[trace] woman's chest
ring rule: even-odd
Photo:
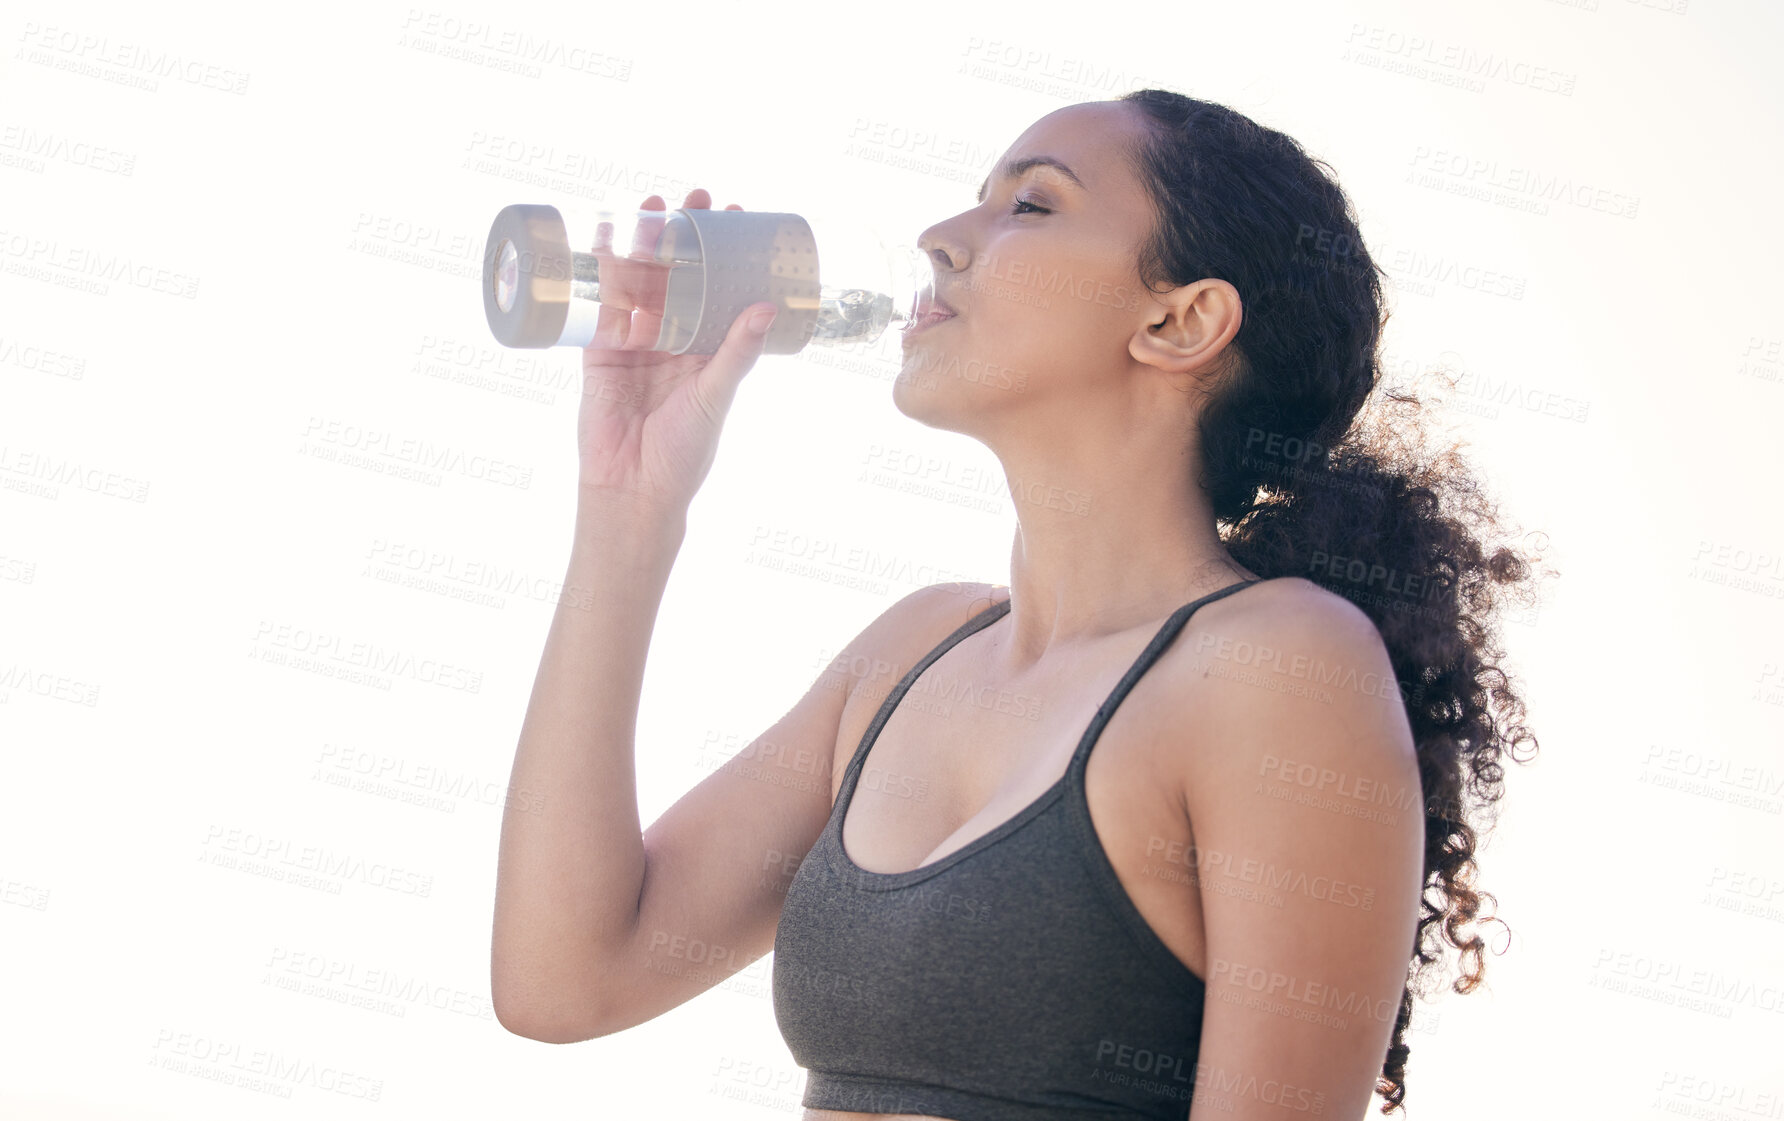
[[[841,824],[842,847],[850,863],[873,873],[901,873],[932,864],[980,841],[1059,786],[1108,692],[1107,673],[1081,672],[1001,690],[977,685],[968,674],[950,672],[945,659],[927,668],[891,711],[872,740]],[[1182,795],[1189,736],[1182,731],[1182,706],[1141,687],[1143,679],[1114,711],[1090,745],[1082,785],[1096,841],[1136,910],[1176,958],[1199,977],[1205,977],[1205,949],[1192,834]],[[830,790],[834,807],[847,769],[886,698],[863,690],[845,707],[834,757]]]

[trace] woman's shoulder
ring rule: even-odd
[[[1199,722],[1253,723],[1265,717],[1281,731],[1289,720],[1312,724],[1335,719],[1346,722],[1370,719],[1383,700],[1399,701],[1402,694],[1386,644],[1370,616],[1349,600],[1301,576],[1265,579],[1197,609],[1168,651],[1161,666]]]
[[[1198,611],[1191,621],[1220,630],[1224,634],[1251,639],[1255,643],[1276,640],[1284,644],[1335,651],[1340,648],[1363,650],[1384,646],[1373,621],[1357,604],[1305,577],[1289,576],[1262,579]]]

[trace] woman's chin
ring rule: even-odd
[[[922,368],[922,364],[907,360],[905,366],[893,381],[892,395],[895,406],[906,416],[924,423],[934,423],[936,414],[944,410],[944,403],[940,397],[941,381],[939,376]]]

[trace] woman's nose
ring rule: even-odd
[[[928,255],[934,267],[944,271],[956,271],[966,265],[967,254],[957,242],[938,233],[933,228],[920,236],[917,247]]]

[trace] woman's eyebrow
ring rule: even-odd
[[[1010,178],[1018,176],[1036,166],[1051,166],[1062,172],[1066,178],[1080,189],[1088,190],[1070,167],[1054,157],[1042,155],[1029,157],[1007,162],[999,166],[993,174],[999,178]],[[990,177],[979,188],[976,201],[983,202],[989,187]]]

